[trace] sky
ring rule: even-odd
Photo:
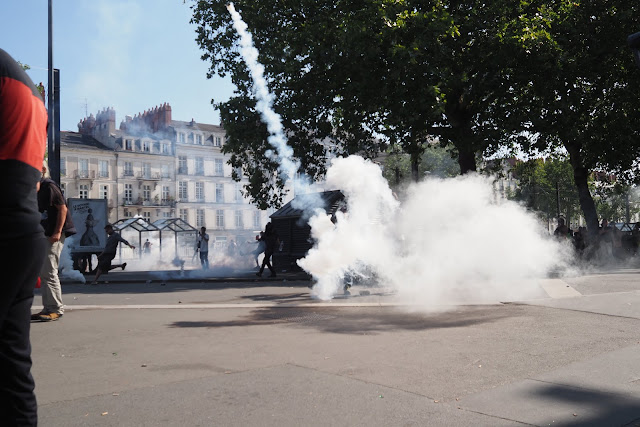
[[[191,16],[190,1],[176,0],[53,0],[53,65],[60,70],[61,94],[61,131],[77,131],[77,123],[89,114],[111,107],[116,110],[116,127],[128,115],[133,115],[167,102],[172,106],[172,119],[212,124],[220,124],[220,115],[211,104],[212,98],[216,102],[226,101],[233,93],[234,87],[229,78],[205,78],[209,65],[200,59],[202,53],[195,40],[195,25],[189,23]],[[16,60],[31,67],[27,72],[36,85],[41,82],[47,87],[48,45],[48,0],[2,0],[0,4],[0,46]]]

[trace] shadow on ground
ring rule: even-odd
[[[579,426],[640,426],[640,400],[630,395],[615,393],[610,393],[592,389],[580,388],[557,384],[550,384],[535,391],[531,397],[535,399],[543,398],[557,403],[562,402],[580,408],[588,408],[588,414],[580,413],[577,408],[572,421],[558,425]]]
[[[387,308],[380,307],[318,308],[294,308],[272,307],[255,310],[243,318],[227,321],[179,321],[167,325],[173,328],[218,328],[256,326],[279,324],[289,324],[294,327],[311,328],[324,332],[343,334],[371,334],[389,331],[406,330],[410,331],[434,329],[463,327],[496,321],[514,314],[501,311],[502,306],[483,306],[481,307],[459,307],[455,311],[430,314],[391,311]]]

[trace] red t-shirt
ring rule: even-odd
[[[4,183],[0,188],[0,239],[4,240],[23,237],[32,234],[42,233],[36,197],[36,185],[40,179],[47,137],[47,114],[43,101],[34,84],[22,68],[8,53],[0,48],[0,180]]]

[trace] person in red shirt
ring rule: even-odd
[[[47,114],[42,99],[35,86],[19,64],[6,52],[0,48],[0,182],[4,183],[0,188],[0,270],[4,272],[0,290],[0,419],[4,425],[37,426],[37,405],[34,389],[35,385],[31,374],[30,315],[36,281],[45,256],[46,242],[41,225],[37,202],[37,186],[40,181],[47,135]]]

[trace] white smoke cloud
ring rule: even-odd
[[[445,180],[431,179],[411,186],[402,205],[394,198],[378,166],[357,156],[334,160],[327,174],[327,183],[341,189],[347,198],[348,213],[338,214],[335,226],[324,212],[317,213],[310,221],[316,245],[299,264],[318,281],[313,290],[315,297],[329,300],[342,290],[346,276],[364,276],[396,291],[400,298],[413,304],[428,306],[442,304],[518,299],[536,295],[538,286],[534,279],[544,277],[546,273],[557,266],[560,259],[566,259],[562,246],[543,234],[538,221],[518,204],[508,201],[495,203],[491,182],[487,177],[472,175]]]
[[[326,300],[335,297],[349,278],[364,277],[394,289],[400,298],[415,305],[429,306],[485,300],[525,298],[537,294],[538,286],[534,278],[542,278],[566,256],[561,245],[543,235],[537,220],[517,204],[507,201],[495,204],[490,179],[472,175],[446,180],[431,179],[413,186],[402,205],[393,195],[378,166],[357,156],[333,160],[326,177],[327,188],[340,188],[347,198],[347,213],[337,212],[335,225],[320,206],[320,200],[306,200],[298,207],[314,214],[309,221],[316,244],[298,263],[318,281],[313,289],[313,296]],[[258,63],[258,53],[244,23],[232,4],[228,4],[234,26],[240,37],[241,53],[251,73],[258,108],[269,130],[269,142],[278,154],[268,151],[280,164],[280,172],[288,179],[294,176],[299,167],[286,140],[279,115],[273,111],[273,96],[269,93],[264,75],[264,67]]]
[[[66,238],[63,247],[59,260],[59,273],[60,277],[69,280],[78,281],[82,283],[86,282],[85,278],[81,272],[73,268],[73,262],[71,254],[72,248],[76,247],[75,246],[75,242],[76,236],[73,236]]]

